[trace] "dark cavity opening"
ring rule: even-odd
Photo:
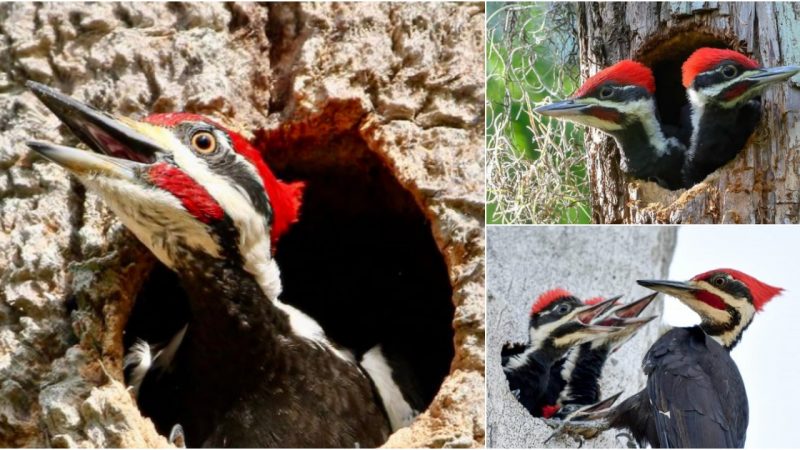
[[[296,306],[318,321],[331,340],[360,356],[375,345],[381,345],[410,404],[421,413],[427,408],[449,371],[454,352],[452,289],[444,259],[433,238],[430,223],[410,192],[403,187],[385,164],[371,151],[354,131],[341,134],[324,143],[296,141],[279,148],[272,148],[265,159],[283,180],[303,180],[307,183],[300,220],[279,242],[276,256],[283,283],[282,301]],[[125,331],[124,340],[126,352],[139,336],[150,342],[166,342],[184,324],[188,315],[187,298],[176,275],[158,262],[140,292]],[[159,432],[167,436],[175,422],[178,405],[170,404],[168,393],[152,392],[139,398],[140,411],[153,420]]]
[[[676,127],[685,126],[691,124],[687,95],[682,83],[682,64],[693,52],[702,47],[725,48],[733,48],[730,42],[723,37],[694,30],[688,31],[674,31],[668,36],[655,36],[636,53],[635,58],[652,69],[656,83],[656,99],[659,116],[664,125]]]

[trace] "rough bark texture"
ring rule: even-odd
[[[264,129],[264,135],[297,152],[357,142],[383,159],[430,219],[433,233],[448,266],[454,292],[456,353],[450,373],[430,408],[415,423],[391,436],[388,446],[481,446],[484,434],[483,97],[483,7],[478,4],[132,4],[44,4],[16,3],[0,6],[0,296],[0,447],[36,446],[142,447],[167,445],[149,420],[142,418],[121,381],[121,335],[135,295],[154,262],[145,249],[119,224],[96,196],[87,192],[61,168],[31,156],[24,143],[31,138],[69,144],[77,142],[22,85],[26,79],[37,80],[109,112],[137,117],[153,112],[184,110],[209,114],[247,130]]]
[[[594,221],[604,223],[797,223],[800,219],[800,166],[797,161],[800,147],[800,92],[794,80],[768,88],[762,97],[763,115],[760,125],[747,145],[735,159],[690,189],[670,192],[652,183],[626,177],[620,169],[620,153],[611,139],[597,131],[588,132],[589,169]],[[799,30],[797,23],[800,7],[798,3],[717,3],[672,3],[626,2],[580,4],[579,9],[579,34],[581,66],[585,77],[624,58],[638,59],[652,67],[671,58],[687,55],[686,51],[709,45],[726,47],[743,52],[769,67],[800,62]]]
[[[488,246],[487,253],[487,320],[488,324],[487,361],[487,406],[488,448],[535,448],[545,446],[544,442],[553,430],[540,419],[532,417],[511,393],[501,366],[501,347],[506,341],[527,342],[528,316],[532,302],[544,291],[558,287],[565,288],[581,298],[624,294],[624,301],[630,301],[651,292],[636,285],[635,280],[649,277],[662,278],[667,276],[676,242],[677,227],[514,227],[490,227],[487,231]],[[623,399],[641,389],[645,381],[641,368],[641,361],[647,349],[660,336],[658,324],[650,324],[609,358],[604,369],[601,390],[603,397],[624,390]],[[621,447],[625,444],[615,440],[616,431],[612,430],[584,443],[584,447]],[[548,447],[577,448],[580,442],[563,435],[548,442]],[[663,309],[659,299],[645,314],[658,314]]]

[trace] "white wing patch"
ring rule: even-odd
[[[393,432],[399,429],[410,425],[419,413],[410,406],[403,396],[399,387],[395,382],[392,376],[392,370],[382,353],[380,345],[372,348],[364,354],[361,365],[375,384],[384,407],[388,415],[391,427]]]

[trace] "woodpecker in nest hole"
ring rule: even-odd
[[[767,87],[786,80],[800,72],[800,66],[789,66],[764,68],[755,61],[733,50],[712,48],[699,48],[682,65],[682,82],[686,89],[691,110],[692,134],[683,171],[684,183],[688,187],[700,182],[708,175],[729,162],[742,150],[761,119],[761,94]]]
[[[190,321],[173,339],[156,347],[142,342],[127,364],[136,367],[148,357],[151,368],[176,365],[174,392],[177,414],[173,431],[177,443],[185,437],[187,445],[221,447],[374,447],[384,443],[390,432],[391,414],[409,414],[408,409],[392,407],[379,393],[390,392],[392,378],[381,365],[381,348],[371,354],[373,370],[383,370],[378,376],[356,362],[351,354],[328,340],[317,322],[297,309],[280,301],[281,285],[279,270],[272,256],[275,243],[298,218],[303,185],[279,181],[251,142],[207,117],[186,113],[154,114],[141,121],[114,117],[82,104],[41,84],[29,82],[28,87],[93,152],[42,142],[28,142],[33,150],[70,171],[90,190],[99,195],[122,222],[161,262],[178,274],[189,301]],[[393,423],[407,423],[408,417],[394,417]]]
[[[617,332],[605,334],[591,341],[570,349],[566,356],[553,365],[549,382],[543,401],[547,406],[543,410],[543,417],[563,417],[583,406],[595,404],[600,400],[600,383],[603,369],[608,357],[628,341],[645,325],[658,316],[652,316],[641,319],[637,319],[652,302],[656,295],[655,293],[627,304],[618,305],[593,320],[593,324],[611,326],[622,322],[630,325]],[[586,304],[592,305],[605,300],[600,297],[586,300]]]
[[[529,330],[529,340],[527,344],[506,344],[501,351],[501,361],[510,389],[525,408],[535,417],[549,416],[552,407],[547,400],[554,365],[558,363],[572,347],[620,333],[632,333],[643,325],[643,320],[637,319],[608,317],[603,324],[594,323],[596,319],[611,308],[618,297],[603,301],[593,305],[587,305],[568,292],[562,289],[555,289],[542,294],[534,303],[531,310]]]
[[[651,70],[642,64],[631,60],[623,60],[589,78],[569,99],[538,107],[534,111],[540,114],[560,118],[599,129],[614,138],[620,150],[623,171],[637,178],[655,182],[668,189],[677,189],[683,187],[681,172],[687,146],[676,137],[665,134],[658,117],[655,99],[655,79]]]
[[[648,377],[646,387],[613,408],[603,410],[593,407],[574,413],[560,428],[591,436],[607,428],[620,428],[629,430],[640,446],[680,448],[740,448],[744,446],[749,417],[748,401],[744,383],[730,352],[738,343],[757,312],[782,291],[739,271],[731,269],[716,269],[696,276],[687,282],[641,280],[638,284],[677,298],[700,315],[701,323],[693,327],[671,329],[654,343],[644,357],[643,370]]]

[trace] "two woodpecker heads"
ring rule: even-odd
[[[590,77],[569,99],[540,107],[534,110],[541,114],[560,118],[601,129],[609,134],[621,129],[632,119],[643,114],[655,115],[655,78],[652,71],[643,64],[629,60],[624,60]],[[691,104],[701,106],[714,103],[726,107],[736,104],[742,104],[759,95],[769,85],[786,80],[800,72],[800,66],[764,68],[750,58],[731,50],[711,48],[702,48],[695,51],[682,65],[682,81]]]
[[[595,345],[609,345],[611,350],[615,350],[630,338],[636,331],[655,317],[638,318],[659,292],[675,297],[701,316],[701,326],[724,347],[731,347],[737,343],[743,329],[749,325],[757,311],[761,311],[766,303],[781,293],[783,289],[766,284],[742,272],[732,269],[717,269],[700,274],[685,282],[662,280],[638,280],[639,284],[657,292],[628,304],[618,305],[619,296],[608,300],[593,299],[582,302],[564,289],[555,289],[542,294],[532,305],[530,321],[530,341],[533,348],[548,345],[564,350],[583,343],[591,342]]]
[[[29,82],[28,86],[47,107],[93,152],[41,142],[30,142],[29,146],[48,159],[64,167],[74,174],[90,189],[100,195],[121,220],[162,262],[173,268],[183,259],[177,254],[198,253],[217,258],[237,257],[245,266],[254,266],[270,260],[273,245],[298,217],[302,184],[285,184],[278,180],[263,160],[259,150],[242,136],[203,116],[188,113],[154,114],[141,121],[114,117],[94,109],[41,84]]]

